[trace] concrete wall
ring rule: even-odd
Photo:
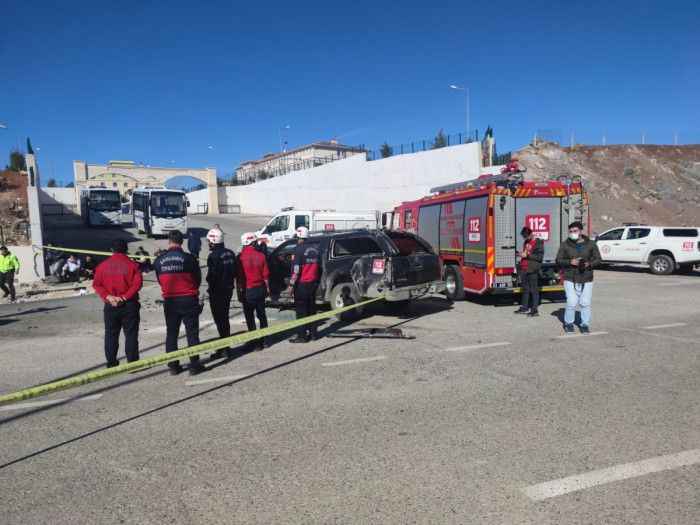
[[[480,143],[472,143],[435,150],[396,156],[369,162],[362,156],[356,156],[314,168],[290,173],[283,176],[245,186],[225,187],[225,198],[219,198],[222,204],[240,204],[242,213],[261,214],[274,214],[287,205],[307,209],[327,208],[341,210],[376,210],[387,211],[403,201],[416,199],[426,195],[432,187],[471,179],[480,176]],[[189,194],[191,202],[201,197],[194,192]]]
[[[44,263],[41,251],[35,250],[30,246],[8,246],[9,251],[17,257],[20,263],[20,271],[15,277],[15,281],[21,283],[29,283],[41,280],[44,276]]]
[[[76,192],[75,188],[52,188],[45,187],[40,188],[39,197],[40,203],[45,204],[62,204],[68,206],[76,206]]]
[[[27,188],[28,210],[31,229],[31,241],[32,245],[39,246],[43,246],[43,236],[44,232],[43,219],[41,211],[40,197],[41,191],[40,189],[41,183],[40,173],[38,163],[34,154],[29,153],[25,155],[25,161],[29,177]],[[42,278],[45,276],[45,266],[43,262],[43,257],[37,257],[37,265],[32,264],[36,278]],[[24,275],[20,271],[20,280],[24,283]]]

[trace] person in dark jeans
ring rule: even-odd
[[[306,243],[310,233],[306,227],[302,226],[296,229],[297,240],[298,244],[295,251],[290,286],[293,290],[296,314],[297,320],[316,314],[316,294],[321,276],[320,255],[316,245]],[[306,343],[317,337],[317,323],[311,323],[301,327],[297,335],[289,341],[292,343]]]
[[[528,227],[522,227],[521,234],[524,240],[523,248],[520,254],[520,266],[519,270],[522,290],[521,305],[519,309],[514,312],[517,314],[526,314],[530,317],[535,317],[539,315],[538,310],[540,300],[539,279],[539,273],[544,255],[544,244],[542,239],[535,237],[532,230]]]
[[[14,279],[15,275],[19,270],[20,266],[18,258],[8,250],[7,246],[0,246],[0,288],[3,292],[3,297],[10,296],[10,301],[14,302],[16,299],[16,292],[14,284]]]
[[[181,232],[175,230],[170,232],[168,250],[158,256],[153,265],[162,291],[167,333],[166,338],[166,353],[177,351],[180,325],[184,323],[187,336],[188,347],[199,344],[199,315],[201,311],[199,300],[199,287],[201,283],[201,271],[195,258],[190,254],[184,252],[182,248],[183,236]],[[194,376],[205,370],[197,355],[190,357],[189,373]],[[181,373],[183,369],[178,360],[168,363],[172,376]]]
[[[236,273],[236,254],[224,246],[224,234],[220,229],[212,228],[207,234],[210,252],[207,259],[207,277],[210,309],[220,338],[229,337],[231,332],[230,327],[230,305],[234,289]],[[211,359],[223,358],[223,350],[219,349],[212,354]]]
[[[269,292],[269,278],[270,274],[266,258],[255,246],[256,238],[255,233],[244,233],[241,238],[242,249],[238,259],[238,298],[242,304],[248,331],[256,330],[255,316],[257,316],[261,330],[268,326],[265,307],[265,300]],[[254,348],[259,351],[265,348],[265,339],[261,338],[253,343]]]
[[[138,293],[142,286],[142,276],[137,264],[126,256],[127,242],[121,239],[116,239],[112,244],[113,255],[98,265],[95,270],[93,287],[104,303],[104,318],[105,330],[104,349],[107,367],[113,367],[119,365],[117,357],[120,333],[123,329],[125,337],[125,352],[128,362],[133,362],[139,360],[139,352],[138,335],[140,320],[140,306]]]

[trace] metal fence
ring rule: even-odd
[[[195,214],[207,214],[208,212],[208,203],[199,203],[201,204],[197,204]]]
[[[546,143],[554,143],[563,147],[569,147],[579,145],[686,145],[700,143],[700,130],[656,130],[652,129],[642,130],[601,130],[578,128],[555,128],[553,129],[537,129],[532,137],[532,143],[536,145]]]
[[[219,205],[219,213],[224,214],[239,214],[241,213],[241,209],[240,205]]]
[[[469,133],[445,134],[438,135],[429,139],[415,141],[397,145],[389,145],[367,152],[367,160],[372,161],[393,156],[413,153],[475,142],[479,140],[478,130]]]
[[[248,184],[287,174],[287,173],[316,167],[347,158],[353,154],[361,153],[365,150],[359,150],[350,154],[344,154],[340,156],[334,156],[316,157],[305,159],[286,159],[275,167],[263,167],[248,171],[241,175],[245,180],[237,182],[241,185]]]

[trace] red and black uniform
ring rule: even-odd
[[[544,244],[542,239],[533,237],[524,241],[523,249],[521,253],[520,268],[520,273],[522,290],[521,301],[521,311],[529,310],[532,312],[537,312],[540,300],[539,285],[539,273],[544,255]]]
[[[257,317],[261,328],[266,328],[268,324],[265,308],[265,300],[269,286],[270,273],[265,255],[252,245],[244,246],[238,257],[238,272],[237,270],[239,299],[242,304],[248,330],[256,330],[254,313]]]
[[[290,284],[293,288],[294,294],[296,316],[297,320],[317,313],[316,304],[316,294],[321,276],[320,256],[317,245],[304,242],[300,242],[295,250],[292,274]],[[299,337],[304,339],[315,338],[317,326],[314,324],[302,326],[299,331]]]
[[[178,247],[169,249],[158,257],[153,264],[156,275],[161,288],[164,301],[164,312],[167,330],[166,341],[166,354],[177,350],[180,325],[184,323],[186,331],[188,346],[199,344],[199,287],[201,283],[201,271],[195,258]],[[190,360],[191,364],[198,364],[200,356],[191,356]],[[172,368],[179,368],[179,361],[174,361],[167,364]]]
[[[120,333],[123,329],[125,337],[125,352],[128,362],[138,361],[139,357],[138,336],[140,320],[140,306],[138,294],[143,282],[141,273],[137,264],[122,253],[115,253],[97,266],[92,287],[105,303],[103,312],[105,328],[104,351],[108,368],[119,364],[117,357]],[[123,299],[117,306],[113,306],[106,300],[109,295]]]
[[[221,244],[213,244],[207,259],[207,273],[206,280],[208,284],[209,300],[212,315],[220,337],[230,337],[230,323],[229,318],[231,301],[235,282],[237,261],[235,253]]]

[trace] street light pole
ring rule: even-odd
[[[283,152],[282,133],[282,130],[286,130],[290,129],[291,126],[288,124],[285,125],[278,128],[279,137],[280,151],[281,152]]]
[[[459,91],[465,91],[466,113],[466,132],[468,138],[470,135],[470,92],[468,86],[461,86],[454,84],[450,84],[448,88]]]

